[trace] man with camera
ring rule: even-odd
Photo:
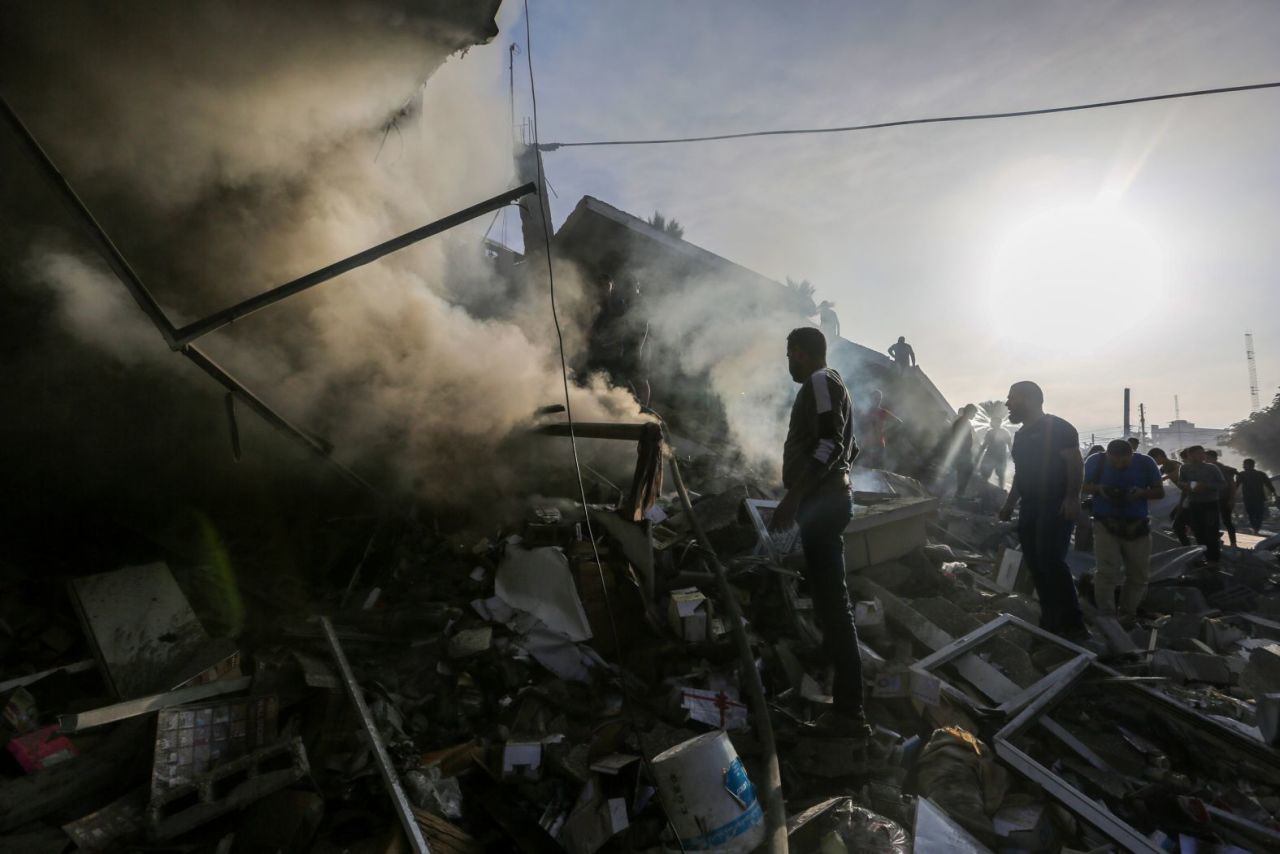
[[[1117,609],[1117,592],[1119,588],[1119,613],[1122,623],[1132,625],[1146,592],[1150,566],[1151,544],[1148,500],[1158,500],[1164,496],[1161,472],[1155,461],[1147,455],[1136,453],[1128,441],[1117,439],[1109,443],[1104,453],[1093,455],[1086,460],[1082,493],[1091,496],[1089,502],[1094,523],[1097,568],[1094,580],[1095,599],[1101,613],[1115,616]]]

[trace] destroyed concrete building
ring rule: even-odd
[[[468,442],[470,405],[492,420],[505,386],[470,399],[448,384],[425,389],[426,407],[455,406],[427,443],[466,466],[430,461],[430,488],[397,474],[422,458],[357,454],[286,418],[370,402],[349,384],[301,384],[327,405],[309,407],[290,379],[252,371],[262,353],[327,356],[296,341],[263,352],[247,320],[217,352],[255,384],[181,346],[172,354],[137,304],[106,312],[114,335],[143,326],[122,357],[66,325],[57,277],[21,291],[3,322],[19,357],[4,384],[14,502],[0,543],[0,688],[5,746],[0,767],[0,851],[674,851],[1059,851],[1276,850],[1280,834],[1280,538],[1251,538],[1212,572],[1159,532],[1145,619],[1129,630],[1089,606],[1091,554],[1071,555],[1092,631],[1077,645],[1037,629],[1038,607],[1010,525],[993,521],[989,494],[946,500],[904,472],[858,469],[845,549],[860,635],[873,744],[812,737],[804,726],[831,704],[832,678],[795,534],[768,531],[780,485],[733,442],[735,394],[773,411],[791,390],[780,361],[781,335],[813,314],[796,292],[587,196],[537,255],[546,194],[515,178],[530,252],[488,243],[491,269],[456,275],[450,322],[503,324],[520,311],[518,289],[539,286],[548,260],[583,284],[574,380],[575,422],[552,406],[559,375],[536,385],[493,442]],[[53,138],[45,160],[18,136],[33,96],[6,91],[15,108],[0,140],[7,175],[6,214],[22,207],[66,245],[109,234],[120,259],[193,325],[227,310],[172,283],[164,273],[194,269],[109,215],[116,209],[160,215],[65,167],[101,227],[51,211],[37,178],[75,151],[47,118],[28,127]],[[676,345],[664,308],[697,305],[710,292],[767,321],[771,375],[752,388]],[[922,372],[902,373],[881,353],[841,339],[831,358],[857,389],[880,387],[920,429],[921,457],[955,412]],[[441,36],[438,57],[493,36],[495,4],[436,3],[412,23]],[[38,261],[11,217],[2,255],[9,280]],[[266,271],[288,281],[333,259],[306,252]],[[362,155],[396,132],[379,121],[361,129]],[[89,294],[133,293],[106,273],[88,277]],[[218,185],[211,198],[250,206],[258,191]],[[465,202],[422,219],[449,223],[478,195],[463,187]],[[386,377],[353,359],[356,384],[377,385]],[[569,435],[582,452],[584,487],[573,477]],[[378,444],[334,415],[338,436]],[[410,444],[415,422],[382,426]],[[696,315],[702,335],[717,332],[715,312]],[[335,330],[311,316],[305,330],[323,338]],[[296,313],[265,328],[290,336]],[[35,13],[12,20],[18,30],[47,20]],[[724,337],[740,344],[744,331],[725,320]],[[183,211],[196,225],[208,198]],[[626,394],[646,405],[605,406]],[[602,370],[614,384],[593,398]],[[535,361],[542,351],[502,350]]]

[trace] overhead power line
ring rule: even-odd
[[[830,128],[798,128],[763,130],[713,135],[647,139],[552,142],[539,145],[540,150],[549,151],[570,147],[680,144],[774,136],[828,134],[853,132],[916,125],[977,121],[1023,117],[1090,110],[1144,103],[1276,88],[1280,87],[1280,81],[1273,82],[1214,88],[1034,109],[993,113],[967,114],[897,120]]]

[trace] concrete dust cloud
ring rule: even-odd
[[[15,10],[3,62],[7,94],[177,322],[186,322],[511,187],[516,183],[505,104],[492,103],[473,64],[447,57],[490,31],[495,3],[464,12],[447,3],[254,4],[229,2],[153,8],[139,4]],[[563,400],[544,275],[531,274],[516,287],[495,277],[479,246],[486,219],[411,248],[239,322],[201,342],[211,355],[296,422],[327,437],[342,461],[431,499],[470,501],[518,481],[521,461],[497,452],[541,404]],[[32,244],[21,260],[20,285],[54,294],[54,318],[70,335],[124,365],[167,373],[177,361],[113,277],[83,243],[61,236]],[[638,407],[628,393],[589,378],[573,392],[576,417],[604,419],[634,417]],[[576,277],[568,267],[557,274],[566,321],[580,327],[588,308]]]

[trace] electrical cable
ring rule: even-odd
[[[992,113],[965,114],[887,121],[857,125],[823,128],[776,129],[712,135],[671,138],[554,142],[539,146],[540,150],[551,151],[571,147],[677,144],[789,135],[833,134],[916,125],[1004,119],[1099,109],[1136,104],[1276,88],[1280,88],[1280,81],[1205,89],[1052,107]]]
[[[550,223],[546,220],[549,209],[541,195],[541,188],[544,184],[543,167],[538,146],[537,101],[532,57],[530,17],[528,0],[523,0],[525,16],[526,42],[525,50],[530,81],[533,145],[539,188],[538,198],[546,259],[552,316],[556,332],[571,450],[578,488],[583,508],[587,539],[590,543],[599,578],[615,650],[620,656],[622,647],[612,601],[592,527],[582,471],[576,443],[563,334],[555,299],[555,285],[551,249]],[[673,837],[683,853],[685,849],[665,804],[644,745],[640,740],[638,728],[630,711],[625,674],[621,674],[620,682],[624,712],[637,740],[637,745],[644,768],[654,783],[655,790]]]

